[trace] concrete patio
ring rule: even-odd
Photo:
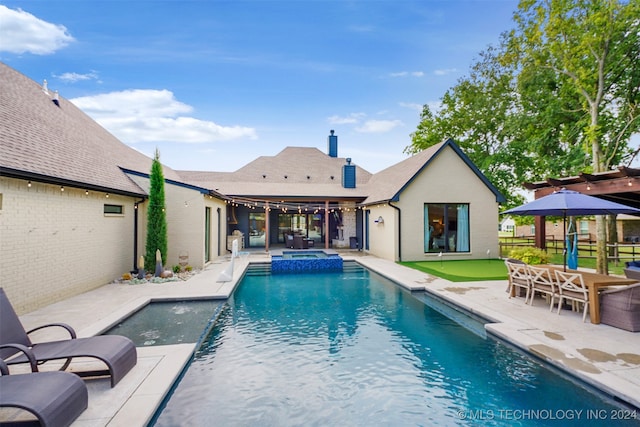
[[[426,290],[489,321],[485,326],[487,332],[543,359],[578,378],[636,407],[640,407],[640,335],[601,324],[583,323],[581,313],[563,310],[561,314],[551,313],[542,299],[537,299],[533,306],[525,305],[522,298],[509,298],[506,292],[507,280],[460,283],[454,283],[359,252],[346,251],[342,254],[345,260],[354,260],[412,290]],[[251,252],[236,259],[232,282],[220,283],[216,281],[229,262],[229,258],[221,258],[187,281],[139,285],[109,284],[92,291],[21,316],[26,329],[55,321],[68,323],[76,329],[79,336],[92,336],[102,332],[152,299],[213,298],[228,298],[249,262],[266,262],[270,260],[265,252]],[[145,426],[150,420],[173,383],[188,362],[195,349],[195,343],[138,348],[138,365],[112,390],[108,379],[86,380],[89,391],[89,407],[73,425],[77,427],[120,426]],[[51,331],[34,337],[34,341],[57,338]],[[0,417],[12,417],[16,412],[2,411]]]

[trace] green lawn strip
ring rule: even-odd
[[[455,260],[433,261],[400,262],[400,264],[454,282],[478,281],[493,280],[507,280],[507,271],[504,262],[498,259],[486,259],[484,260]]]

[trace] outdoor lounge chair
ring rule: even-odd
[[[37,364],[32,354],[26,349],[33,373],[9,375],[9,370],[4,360],[0,359],[0,407],[21,409],[30,413],[38,419],[36,420],[26,419],[20,411],[16,411],[16,420],[10,419],[0,421],[1,425],[38,425],[46,427],[68,427],[88,406],[88,394],[87,387],[81,379],[71,373],[54,371],[50,372],[37,372]]]
[[[640,283],[628,286],[605,291],[600,294],[600,302],[601,322],[605,324],[632,332],[636,332],[640,331]]]
[[[25,354],[18,354],[21,346],[29,348],[39,364],[53,360],[66,360],[60,370],[65,370],[73,358],[95,358],[104,362],[108,369],[99,371],[85,371],[73,372],[84,377],[110,375],[112,388],[137,364],[137,354],[136,347],[130,339],[122,336],[110,335],[81,338],[76,338],[76,334],[71,326],[61,323],[55,323],[40,326],[29,331],[25,330],[6,295],[4,290],[0,287],[0,358],[4,359],[7,364],[27,363],[29,360]],[[50,326],[61,327],[67,330],[70,335],[70,339],[38,343],[32,343],[28,335],[33,332]]]

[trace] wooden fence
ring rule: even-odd
[[[637,259],[640,259],[640,242],[622,242],[624,243],[608,244],[607,247],[610,261],[616,264]],[[535,247],[535,238],[532,236],[523,236],[519,237],[500,237],[500,257],[508,257],[509,252],[514,248],[521,247]],[[589,236],[585,238],[578,239],[578,258],[596,258],[596,241]],[[550,235],[546,237],[546,249],[548,253],[562,254],[564,247],[564,243],[562,239],[557,239]]]

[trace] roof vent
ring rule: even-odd
[[[49,94],[48,89],[48,84],[46,79],[45,78],[42,85],[42,89],[44,93],[48,95]]]
[[[59,100],[59,95],[57,89],[54,93],[52,100],[52,101],[56,106],[60,107]]]

